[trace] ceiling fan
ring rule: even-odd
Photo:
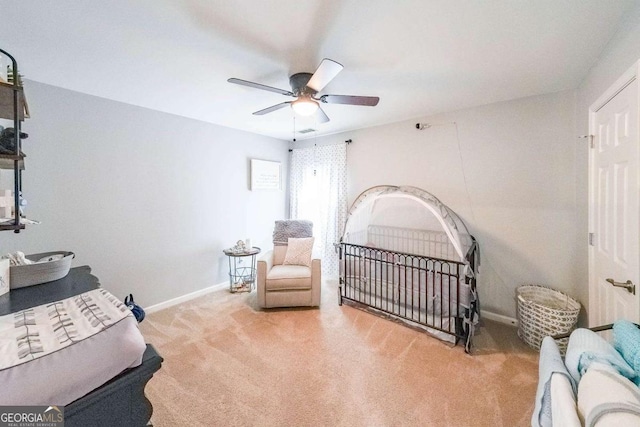
[[[253,113],[253,115],[263,115],[280,109],[290,105],[297,114],[308,116],[315,113],[318,121],[322,123],[330,121],[328,117],[318,103],[358,105],[365,106],[376,106],[379,101],[379,97],[342,95],[316,95],[344,68],[338,62],[325,58],[313,74],[304,72],[293,74],[289,79],[291,91],[281,89],[236,78],[229,78],[228,82],[281,94],[286,96],[298,98],[294,101],[289,101],[280,103]]]

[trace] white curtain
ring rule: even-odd
[[[292,153],[290,171],[290,219],[307,219],[312,221],[315,240],[315,248],[322,257],[322,267],[323,273],[329,276],[338,276],[338,256],[335,251],[333,244],[339,241],[345,222],[347,213],[346,144],[316,146],[309,148],[294,149]]]

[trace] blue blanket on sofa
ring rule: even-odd
[[[566,368],[557,344],[553,338],[548,336],[543,339],[540,350],[539,373],[539,378],[534,409],[531,422],[532,427],[552,427],[551,402],[551,395],[550,390],[551,378],[554,373],[558,373],[566,376],[569,379],[575,395],[577,389],[575,381]]]

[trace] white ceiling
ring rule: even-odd
[[[316,128],[318,136],[500,101],[577,87],[631,8],[639,4],[634,0],[477,0],[289,0],[270,1],[258,0],[114,0],[106,2],[71,0],[48,0],[3,2],[0,6],[1,47],[17,57],[23,75],[28,79],[128,103],[282,139],[293,138],[293,115],[289,107],[264,116],[252,116],[253,112],[290,99],[281,95],[231,84],[225,80],[235,77],[289,90],[288,75],[298,72],[313,72],[325,56],[343,64],[345,68],[321,93],[378,96],[382,99],[377,107],[323,105],[331,121],[320,125],[311,119],[296,118],[296,129]]]

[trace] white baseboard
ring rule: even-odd
[[[518,327],[518,323],[517,319],[510,317],[483,310],[481,310],[481,318],[485,318],[494,321]]]
[[[229,286],[227,281],[221,283],[196,291],[153,305],[145,308],[145,313],[151,313],[156,312],[199,297],[213,292],[219,290],[224,289]],[[518,327],[518,323],[516,319],[508,316],[502,315],[488,311],[481,310],[481,317],[494,321]]]
[[[213,292],[222,289],[229,286],[228,281],[183,295],[145,308],[145,313],[151,313],[159,311],[163,309],[168,308],[173,306],[196,298]]]

